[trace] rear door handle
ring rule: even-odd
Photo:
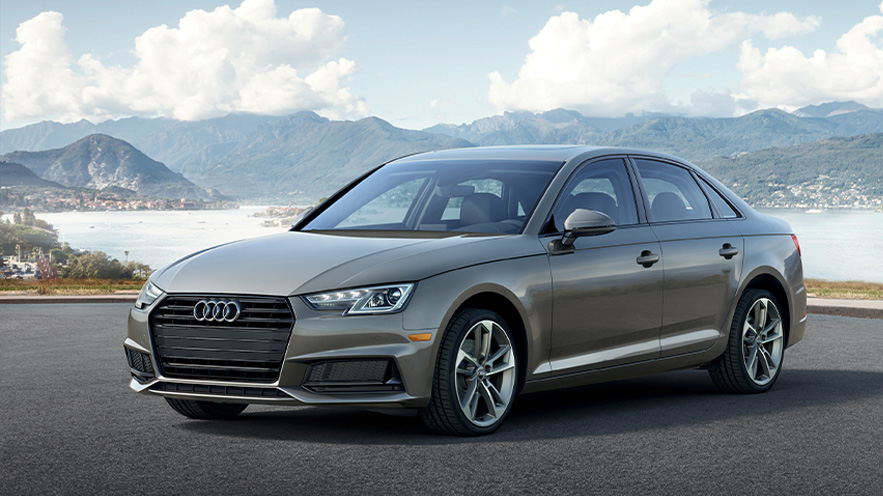
[[[649,250],[642,251],[640,256],[636,258],[636,262],[646,268],[650,267],[654,264],[659,261],[660,258],[658,254],[654,254]]]
[[[739,253],[739,250],[728,243],[725,243],[719,251],[720,256],[724,257],[725,259],[729,260]]]

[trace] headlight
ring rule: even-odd
[[[135,308],[142,309],[150,305],[164,293],[161,290],[151,282],[148,280],[143,286],[135,303]]]
[[[363,314],[392,313],[403,309],[415,285],[414,283],[403,284],[337,291],[304,296],[303,298],[310,307],[317,310],[328,310],[341,311],[344,315]]]

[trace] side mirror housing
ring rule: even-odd
[[[599,211],[586,209],[577,209],[566,218],[564,225],[564,235],[561,241],[562,245],[567,246],[571,246],[578,237],[601,235],[614,231],[616,229],[615,222],[607,215]]]

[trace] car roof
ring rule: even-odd
[[[596,156],[615,155],[631,155],[659,157],[683,163],[685,160],[663,153],[652,151],[632,148],[601,146],[575,145],[514,145],[510,146],[488,146],[448,149],[427,152],[406,156],[393,161],[398,163],[434,160],[516,160],[555,161],[564,162],[576,159],[582,161]]]

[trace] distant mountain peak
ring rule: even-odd
[[[837,115],[860,111],[861,110],[871,110],[870,108],[854,101],[848,101],[842,102],[836,101],[814,105],[810,105],[793,111],[793,114],[800,117],[823,118],[831,117]]]
[[[310,122],[321,123],[328,122],[328,119],[317,114],[317,113],[310,111],[300,111],[295,113],[288,116],[288,121],[293,122]]]
[[[557,108],[542,113],[541,116],[548,121],[555,123],[562,123],[581,120],[584,116],[580,112],[561,108]]]
[[[0,186],[4,187],[13,186],[25,186],[48,187],[65,188],[59,184],[41,178],[24,165],[3,160],[0,160]]]
[[[0,158],[23,164],[43,179],[56,182],[69,187],[82,187],[100,189],[111,187],[132,190],[143,195],[173,198],[211,199],[211,195],[177,173],[171,171],[165,165],[150,158],[126,141],[104,134],[90,134],[65,147],[37,152],[13,152]]]

